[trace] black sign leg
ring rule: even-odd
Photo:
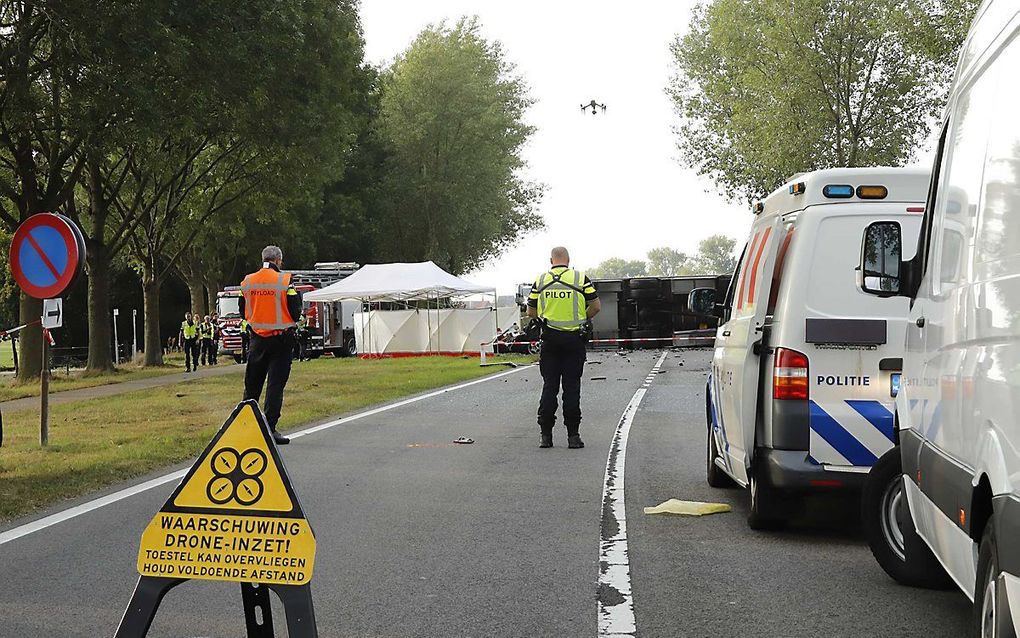
[[[270,587],[276,592],[284,606],[287,622],[288,634],[289,638],[318,638],[311,593],[310,585],[293,586],[283,585],[271,585]]]
[[[275,638],[274,626],[272,616],[271,600],[269,587],[261,584],[241,583],[241,589],[245,620],[247,631],[247,638]]]
[[[187,579],[180,579],[142,576],[139,579],[131,599],[115,635],[115,638],[144,638],[150,627],[161,600],[170,589],[181,583]]]

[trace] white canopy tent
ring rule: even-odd
[[[355,337],[359,352],[369,356],[402,356],[418,354],[457,354],[477,352],[481,343],[492,340],[499,332],[508,329],[519,320],[517,307],[496,308],[496,292],[494,288],[478,285],[449,274],[431,261],[416,263],[373,264],[364,266],[352,275],[327,287],[304,294],[305,300],[328,302],[355,300],[362,302],[362,312],[354,314]],[[493,294],[493,307],[484,309],[441,308],[440,300],[480,294]],[[371,304],[375,303],[425,301],[426,307],[395,310],[372,309]]]

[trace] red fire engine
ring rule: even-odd
[[[359,302],[304,302],[303,311],[310,337],[307,354],[314,359],[326,352],[337,356],[354,356],[357,352],[354,336],[353,315],[359,306]],[[240,327],[241,320],[239,299],[241,295],[239,286],[230,286],[217,293],[217,309],[221,337],[218,345],[220,354],[233,357],[240,363],[242,349]],[[321,262],[315,264],[313,270],[284,270],[292,275],[292,282],[296,290],[303,293],[325,287],[354,273],[361,266],[352,262]]]

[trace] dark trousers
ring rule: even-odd
[[[249,349],[250,345],[250,335],[248,331],[241,331],[241,358],[242,362],[247,362]]]
[[[263,410],[270,428],[274,432],[281,413],[283,399],[283,393],[291,370],[294,342],[294,337],[290,332],[271,337],[264,337],[254,334],[250,337],[250,345],[246,370],[244,400],[253,399],[257,401],[262,393],[263,385],[267,385]]]
[[[543,432],[551,432],[556,421],[557,399],[562,384],[563,392],[563,419],[569,436],[578,435],[581,418],[580,397],[581,380],[585,358],[585,343],[579,333],[547,329],[543,332],[540,359],[540,369],[543,379],[543,388],[538,410],[538,423]]]
[[[197,338],[184,339],[183,344],[183,348],[185,355],[186,365],[186,369],[197,369],[199,362],[199,339]]]
[[[201,361],[202,365],[211,365],[214,363],[213,346],[213,340],[210,338],[201,338]]]

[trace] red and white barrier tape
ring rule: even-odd
[[[680,336],[649,338],[628,338],[594,339],[588,340],[587,343],[592,344],[614,344],[660,342],[665,341],[675,345],[679,341],[695,341],[714,340],[716,335],[691,336],[687,335]],[[486,355],[485,348],[488,346],[494,346],[500,344],[510,347],[516,345],[526,345],[531,346],[540,343],[540,339],[531,341],[514,341],[500,342],[496,341],[484,342],[480,344],[480,356],[484,364]]]

